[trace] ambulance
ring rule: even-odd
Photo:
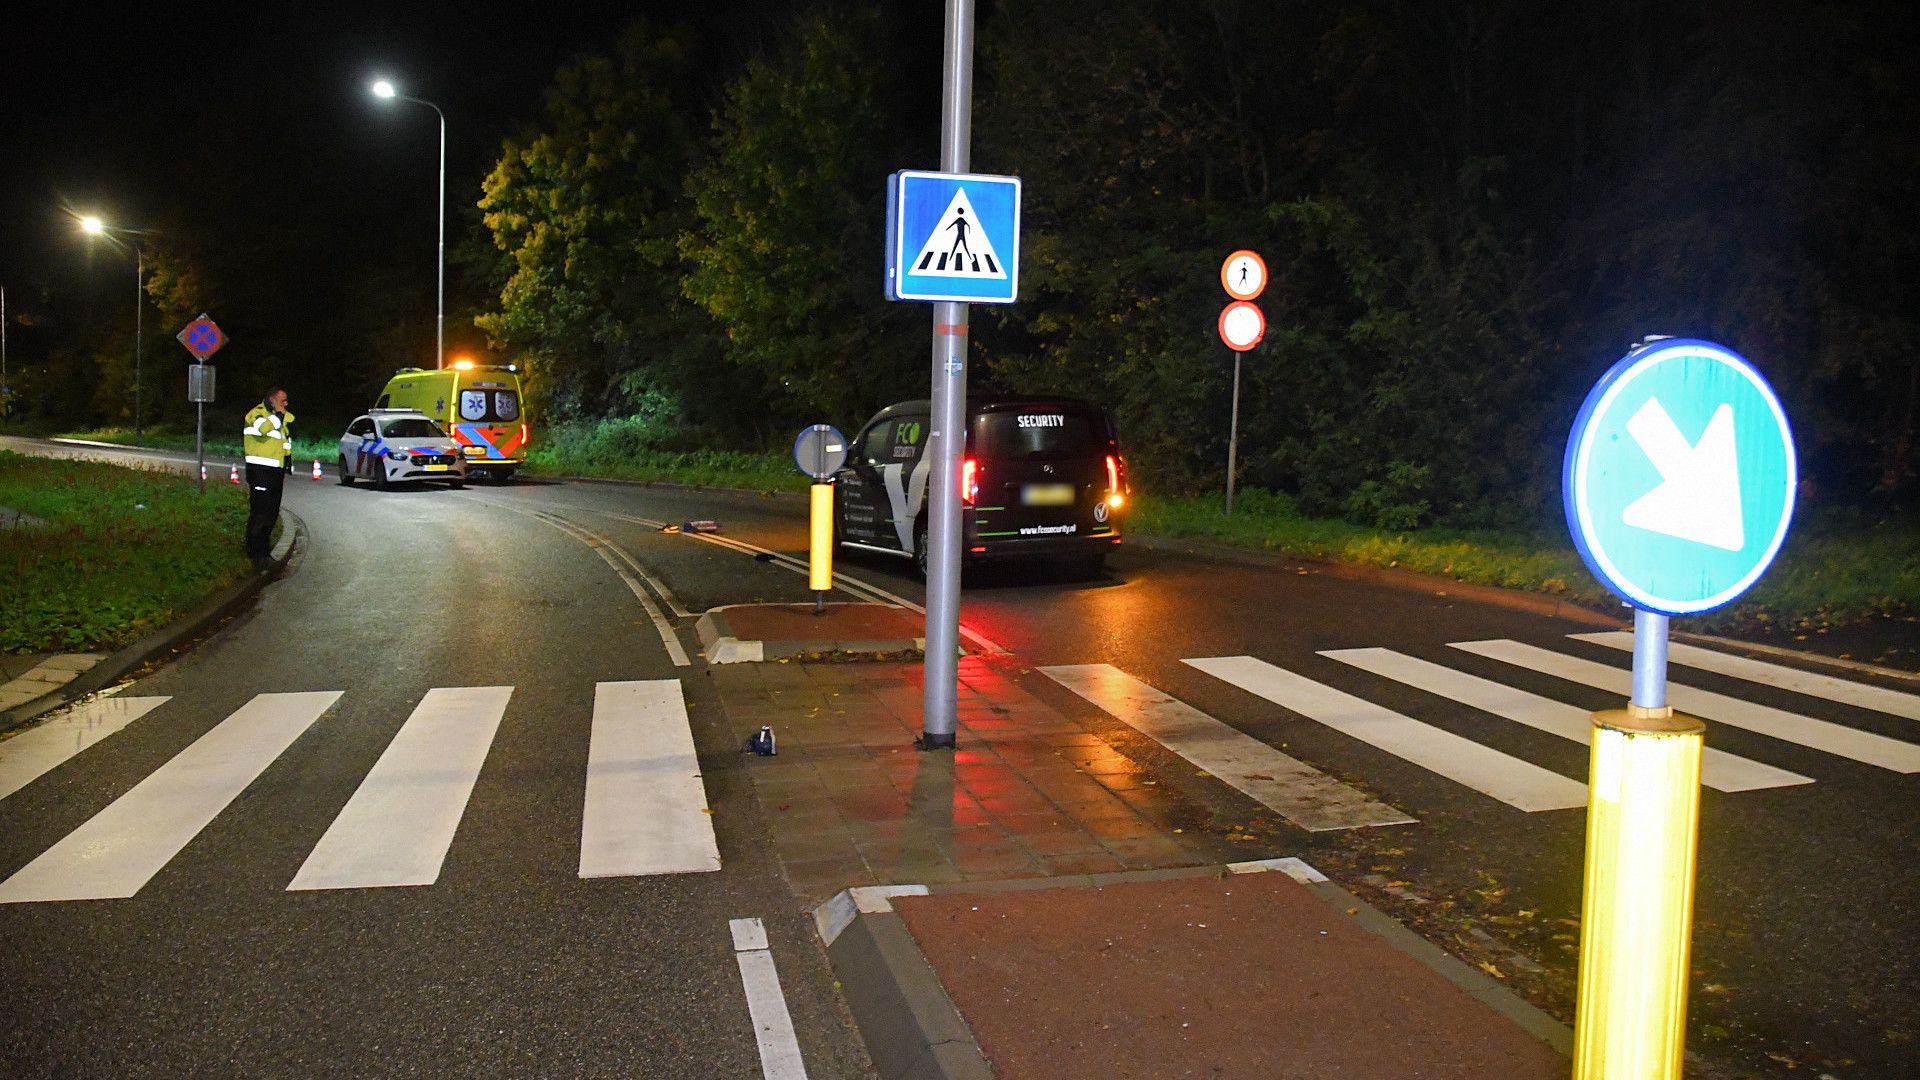
[[[414,409],[438,423],[460,447],[468,477],[503,482],[524,464],[531,431],[523,412],[523,396],[517,365],[483,366],[462,358],[442,369],[400,368],[389,381],[373,407],[377,409]]]

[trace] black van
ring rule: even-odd
[[[1099,570],[1109,549],[1121,542],[1120,519],[1128,491],[1126,469],[1112,425],[1102,408],[1082,400],[1051,397],[994,397],[970,402],[960,484],[963,507],[962,553],[965,561],[1032,556],[1070,559],[1089,572]],[[835,537],[839,546],[911,556],[925,574],[930,455],[925,452],[931,421],[931,403],[922,399],[889,406],[866,423],[850,446],[847,462],[836,475]]]

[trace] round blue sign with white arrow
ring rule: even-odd
[[[1795,498],[1797,466],[1790,426],[1776,394],[1750,362],[1730,349],[1704,340],[1669,338],[1638,346],[1604,375],[1587,395],[1568,438],[1563,479],[1565,510],[1576,547],[1589,568],[1610,589],[1638,608],[1670,615],[1696,614],[1729,602],[1753,584],[1773,560],[1787,534]]]

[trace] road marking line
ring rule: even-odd
[[[761,919],[730,919],[736,956],[766,1080],[804,1080],[806,1073],[789,1012]]]
[[[1316,682],[1251,656],[1182,660],[1189,665],[1379,749],[1528,812],[1583,807],[1588,803],[1585,784]]]
[[[1667,686],[1668,702],[1679,711],[1904,774],[1920,772],[1920,745],[1913,744],[1671,682]],[[1455,648],[1629,697],[1631,691],[1631,671],[1504,639],[1451,644]]]
[[[1372,826],[1414,823],[1415,819],[1170,696],[1108,664],[1041,667],[1040,671],[1076,694],[1158,742],[1188,761],[1302,828],[1317,832]]]
[[[436,688],[428,691],[306,859],[286,891],[304,891],[426,885],[436,881],[514,688],[498,687]]]
[[[680,684],[676,679],[597,683],[586,781],[579,877],[590,878],[716,871],[722,866]]]
[[[1319,654],[1579,744],[1590,745],[1593,727],[1591,712],[1489,680],[1382,648],[1325,651]],[[1710,748],[1703,753],[1702,781],[1709,787],[1728,792],[1813,784],[1812,778]]]
[[[608,544],[592,534],[559,518],[538,511],[523,511],[586,544],[605,562],[628,587],[641,604],[653,623],[674,666],[690,666],[691,662],[680,642],[671,623],[655,604],[653,599],[642,585],[617,561]]]
[[[133,896],[342,696],[340,691],[259,694],[106,808],[0,885],[0,903],[122,898]]]
[[[749,554],[768,556],[773,563],[803,575],[809,573],[809,564],[805,561],[743,541],[715,534],[692,533],[682,535]],[[893,604],[924,616],[926,608],[870,582],[844,574],[836,570],[832,578],[842,589],[859,597]],[[958,633],[973,642],[982,652],[997,655],[1011,655],[1010,651],[962,625]],[[662,527],[659,522],[606,511],[590,510],[589,512],[635,524]]]
[[[0,800],[10,796],[80,752],[121,730],[170,698],[165,696],[143,697],[105,696],[81,703],[53,718],[0,744]]]
[[[1920,720],[1920,696],[1817,674],[1690,645],[1674,643],[1669,645],[1669,660],[1682,665],[1901,717]],[[1576,639],[1631,653],[1633,646],[1632,632],[1615,631],[1569,635]]]

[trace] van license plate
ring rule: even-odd
[[[1024,505],[1035,506],[1068,506],[1074,503],[1074,487],[1069,484],[1028,484],[1022,488],[1022,501]]]
[[[442,464],[429,464],[424,467],[426,472],[445,472],[449,470],[450,466]]]
[[[485,452],[484,447],[469,445],[462,448],[463,454],[468,457],[479,457],[484,456]]]

